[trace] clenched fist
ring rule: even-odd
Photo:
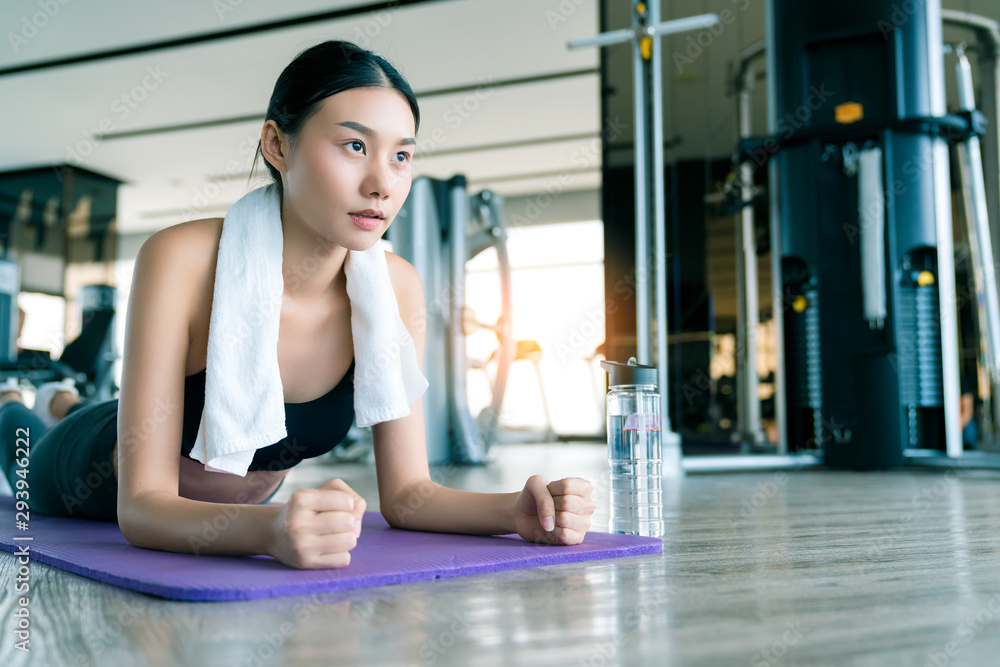
[[[342,568],[350,564],[350,552],[356,545],[361,532],[361,523],[367,502],[341,479],[332,479],[316,488],[299,489],[292,494],[288,502],[282,507],[269,528],[270,532],[268,555],[289,566],[302,569]]]
[[[595,502],[591,499],[592,485],[588,480],[576,477],[566,478],[546,484],[545,479],[540,475],[534,475],[528,479],[524,488],[518,495],[514,505],[514,516],[517,532],[525,540],[541,543],[571,545],[581,543],[591,524],[591,517],[595,509]]]

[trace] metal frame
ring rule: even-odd
[[[949,10],[941,10],[937,26],[944,24],[970,29],[976,34],[979,44],[978,54],[979,78],[982,91],[982,111],[992,128],[998,127],[1000,107],[1000,23],[974,14]],[[989,224],[995,257],[1000,256],[1000,184],[1000,132],[992,132],[982,146],[982,157]],[[731,89],[738,97],[740,137],[744,137],[749,125],[750,98],[748,77],[751,63],[762,55],[767,57],[769,71],[773,71],[773,62],[766,45],[771,36],[751,45],[732,59],[729,76]],[[772,253],[772,273],[777,361],[779,368],[784,366],[783,318],[780,261],[777,253]],[[959,423],[957,439],[954,426],[949,429],[947,456],[941,458],[946,461],[973,456],[976,460],[975,467],[1000,467],[1000,456],[963,452]],[[784,381],[781,373],[777,373],[775,385],[775,410],[778,429],[777,453],[787,455],[786,410]],[[777,209],[779,185],[773,177],[770,181],[771,220],[771,239],[780,239],[780,215]],[[937,44],[942,43],[940,31],[928,37],[937,41],[928,56],[941,64],[938,68],[943,74],[943,54]],[[768,99],[769,131],[774,131],[774,83],[768,78]],[[906,449],[907,461],[916,465],[939,465],[929,463],[933,457]],[[738,294],[750,288],[749,277],[738,272]],[[931,92],[942,108],[933,108],[931,113],[944,114],[943,90]],[[957,395],[957,333],[953,348],[955,383],[953,390]],[[742,457],[731,457],[735,469],[750,469]],[[942,299],[942,322],[956,322],[956,314],[945,317],[946,300]],[[934,163],[939,173],[941,162],[940,150],[935,150]],[[957,399],[946,404],[946,411],[957,411]],[[770,4],[767,4],[766,29],[771,30]],[[935,26],[933,12],[928,17],[932,32]],[[935,173],[936,190],[942,175]],[[743,387],[741,406],[749,387]],[[943,235],[951,246],[951,233]],[[950,200],[946,218],[951,221]],[[955,293],[953,278],[949,293]],[[947,161],[944,161],[944,175],[947,176]],[[748,218],[754,219],[751,209]],[[743,200],[748,198],[744,189]],[[953,276],[953,260],[950,273]],[[958,422],[958,414],[952,418]]]
[[[407,198],[394,224],[390,225],[387,236],[393,247],[393,252],[403,257],[413,265],[422,279],[426,308],[426,331],[423,364],[423,372],[429,383],[429,388],[422,398],[428,461],[434,463],[455,460],[449,438],[451,405],[447,389],[450,385],[448,344],[450,332],[450,294],[446,291],[449,285],[447,249],[441,242],[442,216],[445,212],[439,209],[431,179],[422,177],[414,180]]]
[[[943,24],[972,30],[977,38],[977,61],[982,97],[980,110],[988,120],[990,130],[981,143],[989,224],[992,234],[994,257],[1000,257],[1000,133],[997,129],[1000,118],[1000,55],[1000,22],[976,15],[952,10],[941,10]]]
[[[784,323],[784,297],[782,271],[780,254],[781,230],[780,197],[776,162],[768,160],[769,215],[769,230],[771,242],[772,314],[774,324],[776,364],[774,404],[776,425],[778,437],[777,450],[779,454],[787,454],[788,450],[786,383],[783,370],[785,366]],[[777,91],[775,77],[767,76],[768,132],[773,133],[777,131]],[[770,0],[765,3],[765,44],[773,44],[775,40],[773,32],[773,4]],[[776,71],[774,49],[765,49],[766,65],[768,73]]]
[[[977,273],[977,292],[981,290],[984,301],[979,304],[981,341],[989,341],[984,350],[990,385],[989,400],[992,411],[987,421],[995,438],[996,429],[1000,424],[1000,403],[997,399],[997,386],[1000,382],[996,360],[1000,346],[995,327],[1000,327],[995,314],[996,300],[989,297],[989,281],[995,282],[995,261],[1000,255],[1000,155],[1000,133],[996,129],[1000,120],[1000,23],[984,17],[959,11],[941,10],[943,24],[973,31],[977,41],[977,61],[981,91],[981,111],[987,119],[989,131],[984,137],[971,140],[968,148],[959,147],[959,160],[962,167],[967,209],[970,217],[975,217],[975,224],[970,220],[969,231]],[[958,53],[958,86],[963,108],[974,106],[971,87],[971,68],[964,53]],[[982,184],[969,184],[969,178],[978,179],[982,176]],[[975,230],[977,225],[982,226],[984,219],[987,225],[980,231]],[[974,154],[977,148],[982,158],[978,160]],[[984,234],[990,237],[990,243],[984,243]],[[990,262],[983,261],[989,251]],[[986,334],[983,330],[995,329]]]
[[[940,73],[939,82],[943,82],[942,22],[974,29],[985,47],[980,50],[979,61],[983,94],[983,112],[996,128],[1000,103],[1000,69],[996,66],[1000,51],[1000,29],[997,22],[967,13],[928,7],[928,42],[931,71]],[[688,457],[682,461],[683,470],[690,473],[800,468],[820,465],[819,459],[811,455],[787,455],[785,384],[783,374],[778,372],[775,378],[775,414],[778,431],[777,455],[706,456]],[[942,327],[942,345],[951,347],[951,352],[943,354],[946,396],[955,393],[955,399],[945,406],[948,437],[948,458],[928,456],[912,450],[905,450],[907,462],[916,465],[959,465],[972,468],[969,460],[975,458],[975,467],[1000,467],[1000,455],[962,456],[960,426],[957,413],[957,334],[954,327]],[[765,47],[773,39],[771,2],[765,6],[766,39],[750,46],[734,58],[731,79],[739,96],[740,137],[749,132],[750,97],[746,79],[750,63],[764,54],[768,71],[774,71],[773,52]],[[940,254],[952,254],[950,202],[947,174],[947,148],[942,139],[934,151],[935,188]],[[1000,242],[1000,133],[995,132],[982,148],[990,224],[994,244]],[[646,133],[644,118],[639,113],[644,105],[637,104],[636,131],[637,170],[636,221],[637,226],[636,271],[646,275],[646,222],[645,157],[638,139]],[[777,367],[784,368],[783,304],[780,253],[772,252],[772,291]],[[570,48],[601,46],[635,40],[634,54],[639,65],[642,60],[637,37],[655,32],[654,26],[612,31],[596,37],[569,43]],[[772,172],[769,182],[770,230],[773,246],[782,237],[777,180]],[[637,311],[639,351],[650,355],[651,347],[642,326],[648,319],[648,294],[637,280],[641,310]],[[768,132],[775,133],[778,120],[774,114],[776,89],[772,77],[767,77]],[[939,257],[939,274],[949,273],[952,279],[939,283],[942,294],[955,293],[953,254],[942,263]],[[934,86],[931,114],[945,114],[943,86]],[[947,307],[953,300],[941,299],[943,322],[957,324],[955,313],[945,317]],[[745,239],[747,223],[753,224],[753,213],[741,215],[739,231]],[[739,294],[749,291],[749,277],[740,276]],[[654,78],[654,97],[661,98],[660,79]],[[651,16],[659,17],[658,1],[650,2]],[[666,362],[657,366],[665,389]],[[746,428],[752,430],[753,416],[747,414]],[[664,415],[668,415],[666,397],[667,392],[663,390]],[[662,123],[662,114],[654,114],[653,124]],[[662,159],[662,143],[655,143],[660,155],[653,160]],[[654,187],[663,187],[662,179],[655,179]],[[741,238],[741,250],[745,263],[746,251]],[[637,98],[642,95],[642,85],[637,84]],[[635,67],[633,74],[637,82],[641,81]],[[940,238],[945,238],[946,249],[942,250]],[[742,393],[748,397],[751,382]],[[941,184],[948,197],[942,198]],[[946,219],[948,234],[943,234]],[[662,287],[658,276],[657,289]]]
[[[740,191],[743,204],[736,226],[737,328],[736,336],[737,428],[734,438],[742,443],[741,450],[746,454],[753,445],[762,444],[765,440],[761,424],[756,338],[759,328],[758,284],[755,229],[755,212],[753,206],[747,204],[753,197],[753,170],[748,162],[740,164]],[[730,84],[738,99],[738,134],[741,139],[752,136],[751,118],[754,71],[750,63],[765,54],[765,41],[760,40],[738,54],[730,66]],[[785,454],[786,448],[779,447],[780,453]]]
[[[16,363],[18,356],[17,346],[19,319],[19,310],[17,298],[20,292],[20,264],[8,256],[3,256],[0,260],[0,294],[8,296],[10,298],[8,312],[0,314],[0,323],[5,316],[7,320],[7,330],[0,339],[4,341],[4,345],[0,353],[2,360],[11,363]]]
[[[399,216],[403,224],[391,225],[387,234],[395,252],[412,263],[422,278],[427,311],[423,370],[431,386],[423,398],[429,461],[480,464],[490,462],[489,448],[495,439],[499,414],[516,345],[512,335],[512,292],[510,264],[505,245],[507,238],[502,212],[502,197],[486,190],[469,197],[465,176],[457,175],[446,181],[425,176],[415,179]],[[467,334],[464,324],[466,262],[489,247],[497,249],[501,295],[501,321],[497,327],[475,323],[495,330],[500,341],[497,375],[492,404],[476,417],[470,413],[467,397],[466,373],[469,367],[466,344]],[[477,229],[469,230],[474,206],[483,210],[476,210]]]
[[[450,226],[447,243],[449,256],[449,314],[448,328],[449,334],[448,347],[450,383],[449,391],[452,434],[461,449],[461,460],[471,463],[484,463],[487,456],[486,447],[479,431],[478,424],[471,416],[467,400],[466,368],[467,362],[466,337],[462,327],[462,317],[465,306],[465,264],[468,258],[467,239],[470,212],[465,177],[454,177],[449,182],[449,194]]]
[[[979,361],[989,380],[989,398],[984,404],[986,415],[997,407],[995,397],[997,380],[1000,374],[1000,300],[998,296],[994,263],[992,235],[989,225],[981,148],[978,136],[972,135],[955,145],[964,201],[964,218],[971,257],[973,280],[975,288],[976,319],[975,328],[979,343]],[[952,50],[957,56],[957,85],[961,110],[975,111],[971,66],[965,52],[963,43]],[[998,422],[995,418],[982,420],[990,424],[991,437],[995,437],[994,425]]]
[[[942,374],[945,426],[946,456],[954,458],[962,456],[959,391],[958,324],[956,305],[956,290],[949,168],[949,148],[946,138],[938,136],[932,139],[932,160],[938,268],[937,283],[939,292],[940,332],[942,351]],[[928,81],[930,97],[930,115],[943,116],[947,112],[945,98],[942,23],[940,2],[927,2],[925,6],[927,34]]]
[[[777,455],[764,454],[749,454],[745,455],[721,455],[689,456],[682,461],[685,474],[696,473],[739,472],[769,470],[799,470],[805,468],[822,468],[822,461],[820,457],[809,454]]]
[[[650,219],[654,224],[656,264],[655,320],[656,324],[657,374],[661,404],[663,468],[666,474],[681,472],[679,437],[670,427],[667,342],[665,207],[662,89],[662,50],[658,37],[716,25],[721,21],[716,13],[660,22],[660,0],[649,0],[645,5],[648,11],[648,20],[644,22],[640,12],[633,10],[633,27],[568,42],[569,49],[596,46],[600,47],[632,41],[633,50],[633,75],[635,123],[635,197],[636,236],[635,263],[637,298],[637,353],[640,363],[650,364],[653,358],[650,334],[651,329],[649,280],[650,270],[648,258]],[[646,67],[641,45],[646,38],[652,38],[650,71],[652,82],[652,137],[646,125],[647,101],[645,81]],[[651,209],[648,192],[652,180],[653,204]],[[651,160],[647,149],[652,141]]]
[[[979,452],[965,452],[959,457],[942,456],[940,451],[934,450],[906,449],[904,453],[908,466],[921,467],[965,469],[977,469],[996,470],[1000,469],[1000,454]]]
[[[487,452],[497,439],[500,415],[507,385],[510,368],[516,357],[516,341],[513,334],[513,317],[512,273],[507,246],[507,234],[503,208],[503,197],[489,190],[483,190],[471,197],[472,218],[478,222],[476,231],[469,233],[466,242],[468,258],[473,258],[492,246],[496,252],[500,285],[501,316],[498,324],[490,325],[476,322],[477,327],[489,329],[495,333],[499,342],[497,354],[497,371],[492,386],[492,402],[476,418],[484,447]],[[464,316],[461,326],[465,327]]]

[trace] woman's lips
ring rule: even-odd
[[[349,216],[357,226],[365,230],[370,231],[376,229],[381,224],[382,220],[381,218],[371,218],[349,214]]]

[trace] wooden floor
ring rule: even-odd
[[[603,560],[326,594],[234,603],[179,603],[128,592],[36,563],[32,564],[31,655],[13,650],[13,557],[1,553],[0,665],[612,665],[1000,665],[1000,473],[929,470],[865,473],[804,470],[689,476],[666,486],[667,532],[663,554]],[[481,491],[517,491],[530,474],[541,473],[551,480],[575,474],[593,480],[598,508],[593,529],[607,530],[605,447],[577,444],[494,447],[497,463],[487,468],[460,469],[444,480],[447,485]],[[377,508],[374,472],[367,464],[300,466],[276,498],[282,500],[296,488],[341,476]]]

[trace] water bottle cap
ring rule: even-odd
[[[652,366],[638,365],[634,356],[630,357],[627,364],[610,361],[600,361],[601,366],[609,373],[609,386],[638,385],[650,385],[657,386],[657,368]]]

